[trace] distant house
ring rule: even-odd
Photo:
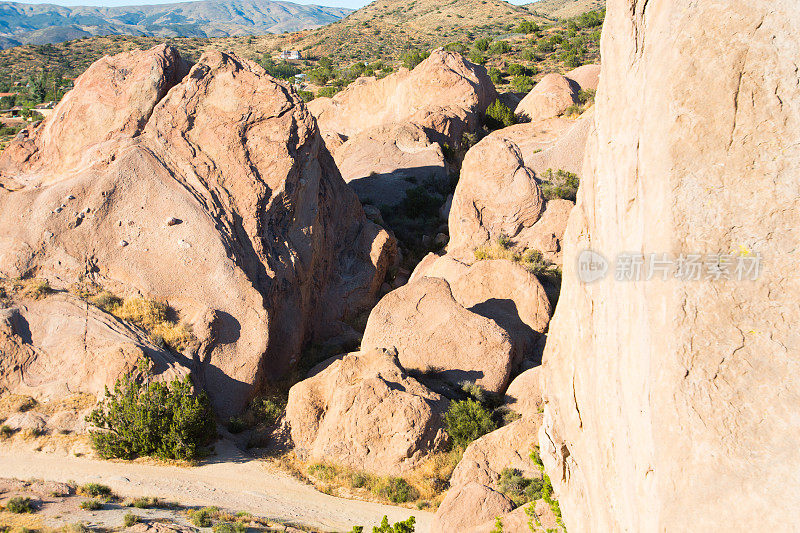
[[[280,53],[280,59],[285,60],[300,60],[301,56],[300,52],[295,50],[285,50]]]

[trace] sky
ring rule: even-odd
[[[86,5],[97,6],[116,6],[135,5],[156,4],[175,3],[177,0],[13,0],[20,3],[39,4],[44,3],[68,6],[82,6]],[[287,0],[302,4],[314,4],[337,7],[343,7],[357,9],[371,2],[368,0]],[[513,4],[524,4],[529,3],[533,0],[508,0]]]

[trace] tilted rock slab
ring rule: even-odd
[[[320,136],[313,117],[291,87],[270,77],[257,65],[220,52],[207,52],[182,79],[183,65],[172,48],[163,46],[99,61],[84,73],[46,121],[22,135],[0,157],[0,276],[17,277],[34,272],[58,287],[67,287],[83,276],[124,297],[139,295],[169,302],[192,327],[199,341],[189,355],[198,365],[196,371],[220,415],[235,414],[266,378],[283,374],[298,357],[303,342],[348,330],[340,321],[370,306],[394,254],[395,242],[378,226],[366,220],[356,195],[345,185]],[[112,93],[111,110],[86,103]]]
[[[796,510],[800,504],[799,448],[800,361],[798,255],[800,249],[798,187],[800,180],[800,74],[798,70],[800,14],[794,1],[699,3],[686,0],[610,0],[604,27],[602,72],[596,106],[597,137],[591,142],[583,181],[565,238],[564,280],[559,304],[549,332],[544,364],[545,423],[541,436],[542,457],[555,486],[568,531],[789,531],[796,528]],[[719,279],[615,282],[612,274],[592,284],[581,284],[576,265],[579,254],[589,247],[612,261],[620,252],[732,254],[731,280]],[[763,269],[755,281],[736,280],[736,257],[761,257]]]
[[[330,362],[326,367],[317,370],[313,376],[295,385],[290,389],[286,415],[296,452],[302,456],[319,461],[330,461],[356,469],[382,474],[398,474],[414,466],[429,453],[441,448],[446,438],[442,426],[442,418],[448,402],[408,375],[398,362],[396,352],[369,350],[346,355]]]

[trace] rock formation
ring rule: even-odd
[[[71,295],[54,295],[38,300],[25,300],[20,304],[0,309],[0,391],[9,391],[42,399],[59,398],[77,393],[101,396],[107,386],[113,388],[116,378],[125,373],[138,373],[137,365],[143,357],[150,362],[150,370],[157,379],[170,380],[182,377],[189,373],[188,362],[154,345],[141,330],[106,313]]]
[[[345,180],[350,184],[364,203],[392,206],[404,200],[406,190],[429,181],[446,184],[450,170],[441,145],[448,144],[452,149],[460,144],[464,132],[476,130],[480,125],[481,116],[496,97],[496,92],[484,68],[467,62],[460,54],[438,50],[412,70],[403,69],[382,79],[360,78],[332,98],[316,98],[308,106],[315,116]]]
[[[566,109],[577,101],[578,84],[559,74],[551,73],[544,76],[522,100],[515,109],[515,114],[521,119],[532,122],[536,122],[561,115]]]
[[[101,60],[77,80],[75,87],[40,126],[31,128],[0,155],[0,276],[12,278],[34,274],[62,289],[84,278],[123,297],[139,295],[169,302],[193,328],[197,341],[188,355],[197,363],[196,373],[208,391],[220,415],[236,413],[264,380],[284,372],[297,358],[306,340],[351,332],[343,322],[371,305],[392,260],[394,241],[380,227],[366,220],[358,200],[343,181],[320,136],[314,118],[291,88],[267,75],[259,65],[217,52],[205,54],[185,77],[183,63],[171,47],[160,46],[145,52],[134,52]]]
[[[800,287],[796,273],[799,249],[797,188],[800,171],[800,75],[798,69],[800,15],[793,1],[700,3],[683,0],[609,0],[602,44],[603,63],[595,109],[596,137],[590,140],[583,180],[565,237],[564,281],[559,306],[549,332],[544,364],[545,421],[541,437],[542,457],[556,489],[568,531],[792,531],[800,495],[797,404],[800,399],[797,323],[800,318]],[[675,268],[650,280],[614,281],[621,254],[634,251],[676,259],[682,254],[703,254],[705,260],[699,281],[677,277]],[[609,275],[589,285],[581,282],[577,265],[579,254],[590,248],[611,262]],[[763,268],[754,281],[747,271],[759,257]]]
[[[490,392],[503,392],[508,383],[514,365],[519,362],[520,353],[514,346],[511,335],[493,320],[469,310],[456,301],[448,283],[442,279],[424,277],[387,294],[370,313],[362,343],[362,350],[383,349],[396,349],[401,366],[405,369],[428,373],[432,371],[450,383],[473,382]]]
[[[508,512],[513,509],[513,503],[502,494],[476,482],[472,482],[465,485],[450,489],[440,505],[431,528],[432,533],[462,532],[473,526],[489,521],[494,522],[494,518]]]
[[[572,70],[565,74],[565,77],[575,82],[583,90],[597,90],[599,83],[599,78],[601,70],[601,65],[597,64],[589,64],[587,65],[583,65]]]
[[[332,461],[355,469],[384,474],[398,474],[412,467],[428,453],[441,448],[446,437],[442,429],[442,417],[448,402],[408,375],[399,364],[396,353],[382,350],[372,350],[346,355],[333,361],[310,377],[291,388],[286,413],[296,451],[300,456],[319,461]]]

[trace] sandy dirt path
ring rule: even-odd
[[[252,458],[242,453],[233,444],[222,441],[216,444],[217,456],[200,466],[190,467],[105,461],[61,454],[32,452],[14,447],[0,446],[0,477],[82,483],[96,482],[108,485],[118,494],[125,497],[154,496],[186,505],[215,506],[236,511],[246,511],[256,515],[303,524],[328,531],[350,531],[353,525],[363,525],[368,532],[387,514],[391,522],[407,519],[411,515],[416,516],[417,532],[428,533],[433,517],[432,513],[368,502],[338,498],[324,494],[286,474],[270,464]]]

